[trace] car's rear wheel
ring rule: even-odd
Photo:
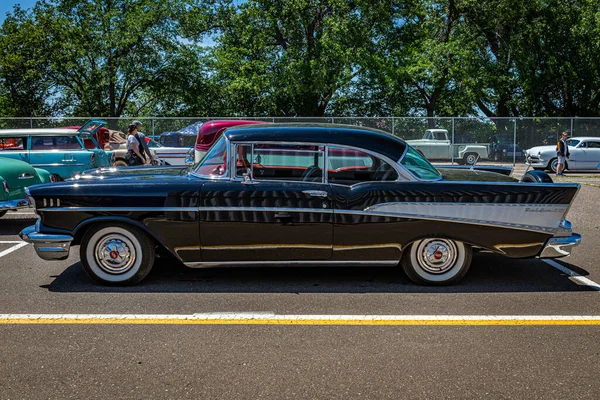
[[[124,166],[128,166],[128,164],[123,160],[119,160],[121,159],[114,161],[113,166],[118,167]]]
[[[478,154],[476,153],[468,153],[463,156],[463,158],[464,164],[469,165],[474,165],[476,162],[478,158]]]
[[[470,267],[472,255],[472,250],[470,246],[462,242],[449,239],[437,238],[428,238],[413,242],[404,252],[401,262],[401,266],[409,278],[415,283],[427,285],[448,285],[456,283],[464,277]]]
[[[112,224],[100,224],[93,226],[85,233],[80,246],[80,256],[84,270],[92,280],[106,285],[132,285],[146,277],[152,268],[155,258],[155,246],[151,239],[143,232],[137,228],[123,224],[116,223]]]

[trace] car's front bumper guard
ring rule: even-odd
[[[19,235],[24,242],[32,243],[38,256],[45,260],[65,260],[69,255],[70,245],[74,238],[70,235],[58,234],[45,234],[37,231],[37,225],[33,225],[25,228],[21,231]]]

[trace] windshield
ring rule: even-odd
[[[159,143],[155,141],[155,140],[150,138],[147,143],[148,147],[151,148],[155,148],[164,147]]]
[[[413,175],[419,179],[428,180],[437,180],[441,178],[440,173],[419,153],[411,147],[407,145],[407,151],[400,163],[410,171]]]
[[[214,179],[226,175],[227,159],[227,142],[224,136],[221,136],[209,150],[194,169],[196,173],[203,176],[207,176]]]
[[[567,140],[567,145],[573,147],[577,146],[580,142],[580,140],[574,139],[571,139]]]

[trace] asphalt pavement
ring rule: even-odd
[[[24,317],[33,315],[58,316],[53,323],[11,323],[0,323],[0,399],[41,398],[190,398],[199,399],[312,398],[337,399],[360,398],[394,399],[403,398],[597,398],[600,390],[600,324],[580,324],[586,317],[600,319],[600,266],[596,260],[600,241],[600,174],[569,174],[556,180],[583,184],[568,217],[584,240],[569,258],[557,260],[557,266],[540,260],[513,260],[487,253],[475,253],[470,273],[455,287],[420,287],[410,282],[398,268],[358,267],[188,269],[169,260],[160,260],[148,278],[137,286],[120,288],[98,286],[91,283],[80,266],[77,246],[66,261],[46,262],[37,257],[31,245],[23,245],[17,232],[36,221],[30,211],[12,212],[0,220],[0,314]],[[536,318],[558,318],[561,323],[536,324]],[[175,321],[181,314],[198,318],[187,324]],[[253,323],[248,315],[264,315],[264,323]],[[386,315],[395,323],[378,323]],[[290,323],[292,317],[304,323]]]

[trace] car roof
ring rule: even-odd
[[[567,139],[584,140],[596,140],[596,141],[600,140],[600,137],[570,137]]]
[[[8,129],[0,130],[0,136],[13,135],[23,136],[25,135],[38,136],[49,135],[47,134],[56,135],[71,135],[80,133],[77,129],[55,128],[40,128],[38,129]]]
[[[290,142],[304,143],[302,142],[335,144],[362,148],[384,155],[394,160],[399,160],[407,146],[404,141],[383,131],[359,126],[331,124],[289,123],[271,124],[241,125],[228,128],[223,134],[230,140],[238,142],[243,141],[277,141],[284,140]]]

